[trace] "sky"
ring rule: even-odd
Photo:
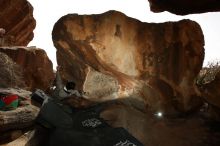
[[[220,12],[216,13],[210,13],[196,14],[184,16],[179,16],[172,14],[168,12],[156,13],[151,12],[149,5],[148,0],[28,0],[34,8],[34,17],[37,23],[36,27],[34,31],[34,39],[30,42],[28,46],[35,46],[44,49],[56,68],[56,50],[53,45],[51,33],[52,33],[53,26],[58,19],[63,16],[70,13],[87,14],[98,14],[103,13],[110,10],[116,10],[122,12],[128,16],[139,20],[145,22],[149,23],[153,22],[157,23],[169,21],[178,21],[184,19],[190,19],[195,21],[200,24],[204,34],[205,40],[205,58],[203,66],[206,66],[208,62],[220,60],[220,54],[218,53],[220,49],[220,28],[219,30],[220,22]]]

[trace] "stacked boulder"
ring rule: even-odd
[[[91,98],[98,98],[104,100],[125,97],[134,96],[144,101],[148,107],[155,111],[167,111],[165,112],[182,111],[184,112],[192,110],[201,104],[200,99],[196,94],[195,79],[202,67],[204,56],[204,37],[201,28],[196,22],[189,20],[182,20],[178,22],[168,22],[159,24],[151,23],[145,23],[129,17],[117,11],[110,11],[105,13],[97,15],[83,15],[71,14],[64,16],[58,20],[54,27],[52,35],[54,44],[57,49],[57,61],[61,68],[62,76],[64,80],[72,80],[77,82],[78,88],[87,92]]]

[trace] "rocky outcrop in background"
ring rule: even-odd
[[[220,110],[220,89],[219,91],[220,83],[220,72],[218,72],[217,75],[216,75],[214,80],[209,83],[204,84],[200,90],[200,91],[202,95],[202,97],[204,97],[207,102],[219,108]]]
[[[99,15],[84,15],[70,14],[62,17],[55,25],[52,33],[54,44],[57,49],[57,62],[61,67],[62,77],[66,80],[71,80],[76,81],[79,89],[83,89],[90,94],[95,95],[98,91],[91,89],[89,85],[99,86],[104,88],[99,88],[103,95],[109,95],[108,97],[112,98],[134,96],[139,97],[143,97],[148,106],[155,110],[171,110],[174,108],[183,111],[188,111],[197,106],[200,102],[196,95],[195,86],[194,81],[202,66],[204,55],[204,39],[202,31],[199,25],[195,22],[188,20],[184,20],[177,22],[170,22],[158,24],[152,23],[144,23],[136,20],[116,11],[110,11]],[[110,90],[109,84],[113,85]]]
[[[184,15],[198,13],[213,12],[220,11],[220,1],[218,0],[181,0],[148,0],[150,4],[150,7],[151,11],[155,12],[159,12],[168,11],[175,14],[180,15]]]
[[[45,51],[41,49],[33,47],[0,47],[0,52],[7,54],[16,64],[20,66],[20,67],[23,71],[23,79],[27,87],[27,90],[32,91],[37,88],[44,90],[46,90],[51,86],[54,79],[53,67],[52,63],[49,59]]]
[[[33,16],[33,8],[27,0],[0,0],[0,10],[1,8],[0,17],[0,28],[2,28],[5,30],[5,34],[3,38],[0,37],[0,46],[25,46],[32,40],[34,36],[33,31],[35,27],[36,23],[36,22]]]

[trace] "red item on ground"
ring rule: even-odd
[[[7,105],[8,105],[13,102],[13,101],[18,100],[18,96],[16,95],[6,95],[8,96],[2,97],[2,101]]]

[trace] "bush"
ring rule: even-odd
[[[203,85],[210,82],[214,80],[216,75],[220,70],[220,61],[216,61],[214,62],[209,62],[207,66],[202,69],[199,74],[196,81],[197,85]]]

